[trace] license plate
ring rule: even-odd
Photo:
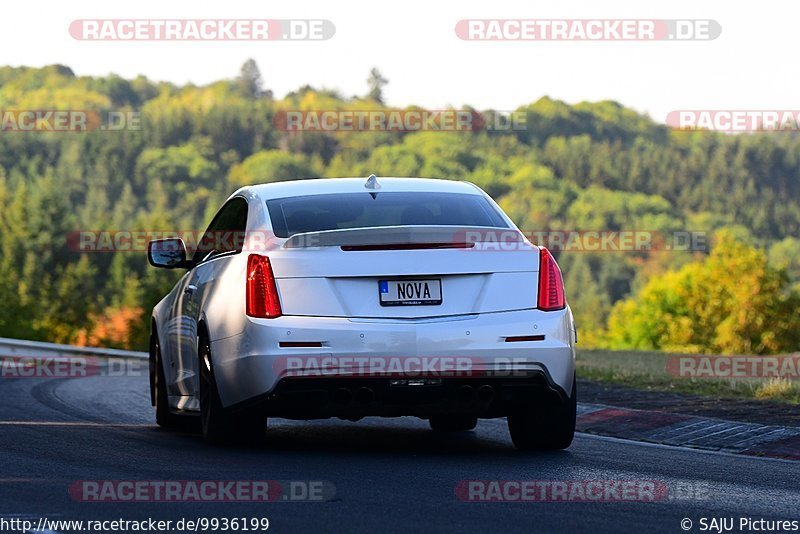
[[[418,280],[383,280],[379,281],[379,298],[381,306],[433,305],[438,305],[442,303],[441,282],[439,279],[422,279]]]

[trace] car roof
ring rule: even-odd
[[[483,193],[477,187],[467,182],[437,179],[415,178],[378,177],[377,181],[380,187],[372,189],[366,187],[367,177],[361,178],[332,178],[297,180],[254,185],[245,187],[239,190],[238,194],[247,193],[253,194],[265,200],[307,195],[339,193],[364,192],[427,192],[456,193],[480,195]]]

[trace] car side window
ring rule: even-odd
[[[239,197],[235,197],[226,203],[215,216],[203,235],[192,258],[193,263],[197,264],[204,259],[227,253],[237,253],[242,251],[245,235],[248,210],[248,205],[246,199]]]

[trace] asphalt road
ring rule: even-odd
[[[700,517],[738,518],[800,520],[800,463],[672,448],[578,434],[570,450],[557,453],[519,453],[512,448],[504,421],[481,421],[475,433],[442,436],[432,433],[425,422],[409,418],[303,422],[271,421],[266,443],[258,446],[227,448],[208,447],[196,433],[163,431],[154,425],[145,376],[62,379],[42,378],[1,378],[0,390],[0,519],[45,517],[52,520],[177,519],[205,517],[269,517],[271,532],[448,531],[556,532],[683,532],[679,523],[685,517],[695,522],[691,532],[698,532]],[[70,485],[83,480],[301,480],[326,481],[335,486],[336,498],[326,502],[181,502],[81,502],[67,492]],[[655,481],[671,488],[671,496],[660,502],[576,502],[472,503],[457,499],[454,488],[462,480],[515,480],[568,481],[613,479]]]

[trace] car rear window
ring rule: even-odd
[[[475,226],[501,228],[509,227],[493,205],[480,195],[424,192],[384,192],[380,193],[360,192],[313,195],[270,200],[266,202],[276,237],[286,238],[299,233],[344,229],[390,226],[423,225],[452,226]]]

